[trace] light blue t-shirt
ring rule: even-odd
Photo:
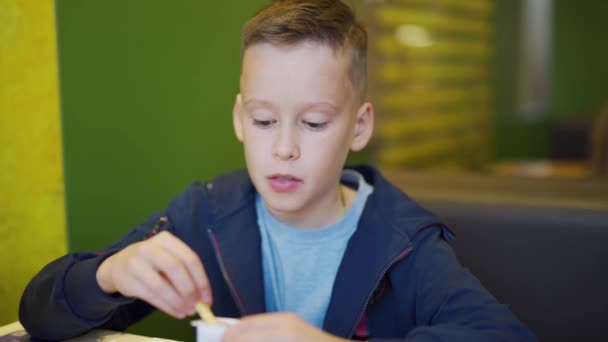
[[[358,190],[357,195],[351,207],[341,219],[334,224],[317,229],[304,230],[288,226],[273,217],[266,207],[258,192],[256,199],[256,206],[258,221],[262,242],[262,258],[266,306],[267,312],[293,312],[315,326],[321,328],[326,314],[336,274],[349,239],[355,231],[368,196],[373,191],[373,187],[366,183],[362,175],[352,170],[344,170],[341,179],[341,183]]]

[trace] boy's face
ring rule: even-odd
[[[323,224],[322,220],[309,219],[314,216],[327,215],[327,210],[336,208],[335,200],[339,199],[338,184],[342,169],[349,150],[360,150],[368,143],[373,127],[373,110],[370,103],[359,105],[355,99],[355,89],[348,75],[348,59],[344,53],[334,53],[330,47],[312,42],[305,42],[289,47],[279,47],[264,42],[248,47],[243,57],[239,91],[234,108],[233,121],[237,138],[244,143],[246,161],[249,174],[256,188],[261,194],[267,206],[274,215],[293,224]]]

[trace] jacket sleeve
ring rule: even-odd
[[[104,328],[114,330],[124,330],[130,325],[138,321],[153,310],[152,306],[142,301],[118,295],[110,295],[103,292],[96,280],[96,270],[103,260],[129,245],[143,240],[163,230],[167,230],[174,233],[173,219],[185,219],[180,217],[171,217],[178,215],[182,216],[187,215],[189,196],[184,193],[173,200],[166,211],[152,215],[149,219],[126,234],[121,240],[99,252],[71,253],[50,263],[41,270],[27,285],[21,298],[19,309],[19,320],[29,334],[36,338],[44,340],[61,340],[80,335],[96,328]]]
[[[506,341],[537,341],[534,336],[505,305],[499,303],[470,272],[461,266],[451,248],[443,237],[446,232],[440,227],[423,232],[415,241],[414,270],[416,284],[416,328],[410,331],[405,340],[413,342],[435,341]]]

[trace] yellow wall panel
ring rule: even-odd
[[[377,18],[380,23],[389,27],[401,25],[405,23],[420,25],[432,29],[437,29],[446,30],[454,32],[460,32],[489,34],[491,31],[491,26],[488,20],[473,18],[461,18],[457,16],[449,16],[437,11],[421,11],[416,9],[406,8],[398,6],[393,7],[388,5],[378,9],[376,13]]]
[[[494,47],[493,1],[487,0],[393,0],[370,5],[369,19],[373,44],[370,56],[370,94],[376,105],[377,118],[376,155],[378,164],[384,168],[433,168],[440,166],[476,168],[490,158],[491,130],[494,115],[492,104],[494,93],[491,84],[493,79]]]
[[[0,0],[0,325],[16,320],[19,297],[28,280],[46,263],[66,252],[65,214],[63,170],[58,86],[54,2],[47,0]]]

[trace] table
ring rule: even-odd
[[[149,337],[131,334],[108,330],[103,330],[94,330],[84,335],[71,339],[65,341],[68,342],[177,342],[175,341],[161,338]],[[14,342],[18,341],[23,342],[29,341],[29,336],[24,330],[22,325],[18,322],[13,322],[13,323],[0,327],[0,342]]]
[[[537,178],[569,178],[567,179],[583,178],[591,176],[588,162],[580,161],[556,160],[507,160],[494,163],[486,166],[487,170],[494,174],[504,176],[536,177]]]

